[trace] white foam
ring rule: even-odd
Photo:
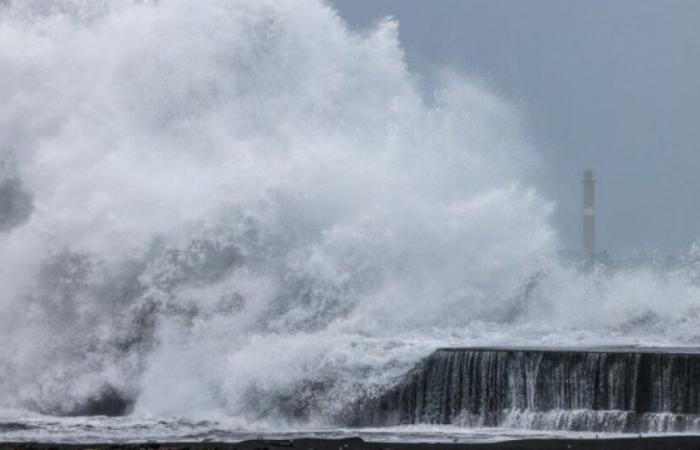
[[[405,63],[394,20],[385,20],[369,31],[350,31],[327,4],[317,1],[228,0],[140,2],[62,1],[47,9],[42,1],[18,2],[0,9],[0,146],[7,170],[34,196],[32,218],[0,237],[0,336],[0,406],[53,413],[69,412],[108,384],[136,399],[135,417],[226,417],[242,423],[326,424],[357,397],[391,382],[437,346],[480,344],[696,344],[700,294],[690,271],[663,277],[649,271],[581,275],[556,263],[557,237],[549,222],[552,205],[530,186],[537,173],[537,155],[528,144],[515,109],[488,89],[454,73],[444,73],[437,92],[421,92]]]

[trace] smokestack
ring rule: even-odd
[[[582,238],[583,252],[586,262],[592,262],[595,257],[595,183],[592,170],[584,170],[583,187],[583,233]]]

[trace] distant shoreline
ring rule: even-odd
[[[13,449],[37,450],[42,449],[64,450],[115,449],[133,450],[140,449],[179,449],[218,449],[263,450],[301,449],[306,450],[427,450],[431,449],[472,450],[480,449],[491,450],[553,450],[557,449],[576,450],[624,450],[628,449],[661,450],[700,449],[700,436],[686,436],[678,435],[628,438],[580,439],[531,439],[496,442],[468,443],[416,443],[394,442],[368,442],[359,438],[337,439],[252,440],[237,442],[168,442],[71,444],[26,442],[12,442],[0,443],[0,450]]]

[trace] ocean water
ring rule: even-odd
[[[521,439],[592,438],[619,437],[637,437],[639,434],[550,431],[497,428],[469,428],[447,425],[419,425],[366,428],[247,428],[242,429],[230,423],[213,421],[201,421],[195,422],[185,419],[139,419],[132,417],[84,417],[64,418],[35,416],[30,418],[26,417],[19,422],[0,422],[3,442],[47,442],[71,444],[108,442],[115,443],[172,442],[239,442],[245,440],[282,440],[306,438],[336,439],[357,437],[374,442],[430,442],[445,443],[496,442]],[[657,436],[664,434],[650,434],[643,436]]]
[[[2,440],[182,439],[221,433],[240,436],[283,430],[327,430],[320,433],[345,434],[343,416],[356,402],[381,393],[437,347],[481,345],[643,345],[700,346],[700,251],[693,246],[672,271],[654,267],[582,273],[559,262],[560,240],[550,222],[554,205],[534,185],[546,172],[524,126],[524,112],[484,84],[444,67],[435,69],[436,86],[427,91],[405,61],[396,22],[389,17],[367,30],[351,30],[328,4],[318,0],[173,0],[151,1],[16,0],[0,4],[0,256],[0,407],[4,412]],[[510,436],[510,431],[417,427],[360,431],[391,436]],[[84,418],[107,393],[122,398],[124,418]]]

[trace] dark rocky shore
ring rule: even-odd
[[[517,440],[488,443],[396,443],[366,442],[359,438],[337,439],[253,440],[234,443],[207,442],[189,443],[163,443],[117,444],[102,443],[88,444],[13,443],[0,443],[0,450],[9,449],[44,449],[67,450],[108,449],[147,449],[172,450],[199,449],[276,450],[292,449],[315,450],[422,450],[437,449],[460,450],[513,450],[517,449],[530,450],[624,450],[628,449],[661,450],[700,449],[700,436],[667,436],[657,437],[598,439],[548,439]]]

